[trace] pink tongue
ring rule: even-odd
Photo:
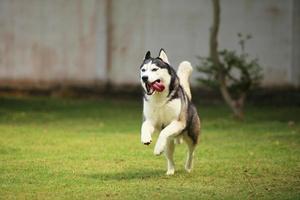
[[[159,92],[162,92],[165,88],[163,84],[159,82],[154,82],[152,85],[153,89]]]

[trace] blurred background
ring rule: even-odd
[[[118,87],[139,85],[139,74],[138,70],[146,51],[151,49],[152,55],[156,56],[160,48],[164,48],[167,52],[172,65],[176,68],[182,60],[189,60],[194,66],[200,63],[196,56],[207,56],[209,51],[209,33],[212,22],[212,5],[210,0],[155,0],[151,1],[141,0],[53,0],[49,1],[33,0],[0,0],[0,89],[45,89],[71,86],[93,88],[101,88],[107,85]],[[219,36],[220,49],[238,49],[237,33],[251,34],[253,38],[246,46],[246,51],[253,57],[257,57],[263,68],[264,78],[262,82],[262,88],[276,88],[291,87],[296,88],[300,86],[300,4],[298,0],[229,0],[221,2],[221,20]],[[199,74],[194,71],[192,83],[194,87],[198,85],[196,79]]]
[[[210,54],[210,29],[213,23],[213,4],[214,0],[0,0],[0,199],[177,199],[300,199],[300,0],[221,0],[220,30],[218,35],[219,51],[224,49],[236,52],[239,57],[234,61],[245,61],[238,34],[252,37],[246,44],[244,53],[249,54],[250,62],[237,67],[245,84],[234,85],[238,95],[230,95],[231,89],[224,86],[227,76],[217,90],[209,90],[200,85],[200,63],[199,56],[207,58]],[[140,134],[142,118],[142,96],[139,81],[139,69],[147,50],[151,51],[153,56],[157,56],[160,48],[164,48],[173,67],[177,69],[179,63],[184,60],[190,61],[195,69],[192,76],[193,98],[201,119],[201,135],[200,144],[195,154],[196,160],[192,174],[185,173],[184,168],[186,145],[175,147],[176,173],[171,179],[165,176],[165,158],[153,156],[154,141],[147,149],[140,141]],[[249,94],[253,81],[243,77],[246,67],[259,66],[250,61],[258,57],[263,77],[258,87]],[[218,64],[216,80],[220,81],[227,71],[223,69]],[[156,141],[158,133],[151,138]],[[223,103],[221,94],[226,97]]]

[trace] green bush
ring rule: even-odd
[[[199,78],[200,84],[214,89],[220,89],[225,100],[229,105],[233,111],[235,115],[239,118],[243,118],[243,108],[246,97],[250,90],[259,85],[263,77],[262,74],[262,68],[259,63],[257,58],[251,59],[249,55],[245,51],[245,45],[247,40],[251,39],[251,35],[244,36],[240,33],[238,34],[239,40],[239,45],[241,48],[241,53],[236,52],[238,51],[225,49],[218,51],[217,58],[217,63],[210,57],[199,57],[200,61],[200,65],[196,69],[203,75]]]

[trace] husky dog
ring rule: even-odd
[[[143,123],[141,129],[141,142],[146,145],[149,145],[152,141],[152,134],[156,131],[161,131],[154,149],[154,154],[157,155],[164,153],[167,160],[167,175],[173,175],[175,171],[173,156],[175,144],[180,144],[183,139],[188,147],[188,153],[185,168],[187,172],[191,171],[193,163],[193,157],[195,148],[198,142],[198,138],[200,133],[200,121],[195,107],[191,102],[191,94],[189,84],[189,77],[192,71],[192,67],[190,63],[184,60],[179,66],[177,73],[175,71],[170,65],[164,49],[161,49],[158,58],[152,58],[149,50],[146,54],[144,60],[140,68],[140,81],[144,90],[143,107]]]

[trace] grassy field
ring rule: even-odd
[[[242,122],[235,121],[226,107],[222,105],[197,105],[202,121],[202,133],[201,142],[196,153],[196,159],[193,173],[188,174],[184,170],[184,164],[186,149],[185,145],[178,145],[175,152],[176,174],[171,177],[165,176],[166,164],[164,156],[157,157],[153,155],[153,144],[145,146],[140,143],[140,130],[142,111],[141,102],[109,99],[97,100],[82,100],[35,98],[22,98],[0,97],[0,199],[160,199],[300,199],[300,107],[248,106],[246,120]]]

